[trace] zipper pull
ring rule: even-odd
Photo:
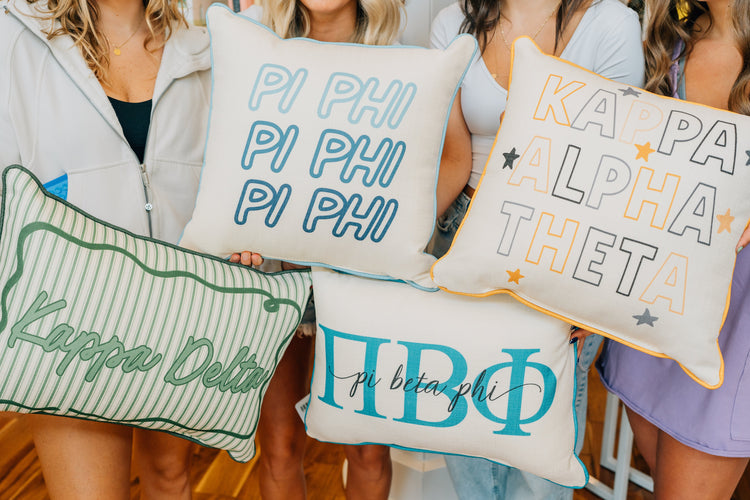
[[[145,187],[150,188],[150,181],[148,173],[146,170],[146,168],[145,164],[141,164],[140,167],[142,179],[143,183]]]
[[[150,181],[149,176],[146,170],[145,164],[141,164],[140,166],[142,181],[144,188],[144,193],[146,201],[144,207],[147,212],[151,212],[153,206],[149,199]],[[149,231],[151,231],[151,221],[149,218]]]

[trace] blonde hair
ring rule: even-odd
[[[646,68],[646,90],[665,95],[672,95],[674,91],[673,83],[670,78],[670,70],[675,56],[674,51],[678,41],[682,42],[682,51],[677,57],[688,56],[694,45],[705,33],[695,26],[696,20],[703,14],[711,15],[706,3],[695,0],[648,0],[650,20],[646,30],[645,52]],[[732,19],[736,43],[742,57],[742,68],[730,91],[728,109],[741,114],[750,115],[750,0],[731,0],[730,15]]]
[[[402,16],[403,0],[357,0],[357,18],[355,24],[355,31],[350,42],[371,45],[387,45],[393,43],[398,35]],[[303,37],[309,35],[310,29],[310,16],[306,7],[298,0],[263,0],[263,22],[276,33],[283,38]]]
[[[47,0],[46,7],[38,6],[41,17],[60,24],[46,33],[48,40],[58,36],[70,35],[81,52],[86,63],[100,81],[107,81],[109,62],[110,43],[98,27],[99,9],[95,0]],[[145,22],[149,32],[144,42],[144,48],[153,51],[163,47],[175,27],[180,24],[187,25],[179,6],[179,0],[144,0],[145,12]],[[27,0],[29,4],[35,4],[39,0]]]

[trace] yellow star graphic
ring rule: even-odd
[[[726,213],[722,215],[723,214],[715,215],[720,224],[717,233],[720,233],[725,230],[731,234],[731,223],[734,221],[735,217],[730,214],[730,209],[727,209]]]
[[[641,159],[648,161],[648,156],[652,153],[656,151],[650,147],[650,142],[640,145],[635,144],[636,149],[637,147],[638,152],[635,157],[636,160]]]
[[[509,275],[508,283],[509,282],[513,282],[517,284],[521,284],[519,282],[520,279],[526,277],[520,273],[520,269],[516,269],[515,271],[506,270],[506,271]]]

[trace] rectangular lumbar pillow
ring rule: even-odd
[[[195,212],[179,243],[183,246],[220,256],[247,249],[281,260],[334,267],[358,274],[409,281],[425,288],[435,288],[428,271],[435,258],[423,252],[434,228],[436,179],[444,131],[452,101],[477,46],[473,37],[461,36],[445,51],[410,47],[322,43],[307,39],[281,39],[265,27],[222,6],[212,6],[207,15],[211,36],[213,81],[211,111],[206,151]],[[238,52],[238,45],[250,49]]]
[[[318,326],[310,401],[306,416],[307,433],[318,440],[348,443],[380,443],[404,448],[473,456],[516,467],[569,487],[584,487],[589,475],[575,453],[576,427],[573,404],[575,393],[575,347],[568,344],[569,324],[529,309],[506,295],[483,298],[457,296],[443,292],[425,292],[401,283],[380,281],[313,268]]]
[[[433,266],[433,278],[442,288],[459,293],[477,295],[505,292],[540,310],[655,355],[675,359],[697,382],[714,389],[723,380],[723,363],[717,339],[726,312],[737,241],[750,217],[750,198],[745,187],[750,185],[750,117],[657,95],[605,79],[569,63],[541,53],[530,39],[524,37],[515,42],[508,105],[493,149],[468,214],[447,255]]]
[[[261,400],[277,364],[297,326],[310,292],[310,271],[293,271],[267,275],[252,269],[134,235],[93,218],[42,190],[35,177],[21,167],[8,167],[3,174],[2,210],[0,247],[0,411],[36,412],[124,424],[173,433],[211,447],[226,449],[235,460],[248,461],[254,454],[254,440]]]

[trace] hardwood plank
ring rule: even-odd
[[[232,496],[223,495],[206,493],[202,493],[194,492],[193,495],[193,500],[235,500],[236,497]]]
[[[231,458],[226,451],[220,452],[215,458],[193,490],[197,493],[225,496],[232,498],[236,498],[247,480],[252,473],[257,463],[258,455],[260,451],[259,446],[256,445],[256,455],[249,463],[240,463]]]
[[[22,491],[29,490],[34,484],[38,485],[41,472],[36,455],[30,430],[24,419],[20,418],[8,418],[0,430],[0,442],[4,451],[0,459],[0,492],[7,491]]]
[[[0,411],[0,500],[41,500],[48,499],[37,455],[34,450],[30,431],[18,414]],[[259,469],[256,459],[246,465],[235,462],[224,452],[196,445],[191,473],[195,500],[256,500],[260,499],[259,484]],[[304,465],[308,486],[308,499],[313,500],[341,500],[345,499],[341,470],[344,459],[344,446],[324,443],[308,438]],[[589,414],[581,458],[589,470],[607,484],[612,484],[613,474],[598,465],[600,451],[606,393],[594,371],[590,376],[589,397]],[[750,500],[750,467],[743,477],[732,500]],[[627,500],[653,500],[653,495],[630,483]],[[598,500],[596,496],[586,490],[575,490],[573,500]],[[138,478],[134,476],[131,487],[131,499],[138,500],[140,492]],[[638,469],[646,469],[642,458],[634,448],[633,462]]]
[[[343,500],[345,496],[342,474],[342,467],[345,457],[343,446],[329,443],[322,443],[307,437],[307,451],[304,462],[305,476],[310,500]]]
[[[208,470],[216,458],[221,452],[221,450],[201,446],[196,444],[194,448],[194,452],[192,457],[191,474],[191,483],[197,485]]]
[[[29,499],[45,499],[49,498],[44,481],[42,476],[41,469],[36,452],[31,448],[28,453],[23,454],[4,478],[0,484],[0,492],[9,492],[9,498],[26,500]]]

